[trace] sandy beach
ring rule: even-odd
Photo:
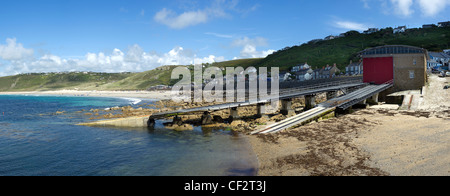
[[[171,91],[86,91],[64,90],[60,90],[58,91],[41,91],[19,92],[0,92],[0,95],[23,95],[58,96],[71,96],[92,97],[111,97],[126,98],[149,99],[162,100],[171,99]]]
[[[395,108],[375,106],[369,109],[363,109],[349,115],[314,123],[284,131],[278,134],[250,136],[250,140],[259,162],[259,175],[264,176],[382,176],[390,175],[397,176],[450,176],[450,90],[443,90],[444,85],[449,85],[450,79],[431,76],[430,83],[426,88],[426,93],[418,103],[419,109],[406,111],[402,111]]]

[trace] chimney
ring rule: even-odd
[[[350,64],[354,63],[352,62],[354,61],[350,60]]]

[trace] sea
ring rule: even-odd
[[[118,106],[135,106],[139,103],[149,103],[153,100],[143,100],[116,98],[76,97],[0,95],[0,176],[250,176],[257,175],[257,159],[246,137],[230,130],[217,130],[197,127],[192,131],[178,132],[164,128],[163,121],[157,121],[155,129],[141,128],[114,128],[77,126],[77,124],[94,121],[84,113],[92,109],[103,109]]]

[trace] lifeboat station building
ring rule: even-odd
[[[363,79],[365,83],[380,84],[388,83],[393,81],[394,87],[393,91],[420,90],[427,82],[427,65],[428,53],[426,49],[411,46],[399,45],[388,45],[367,49],[359,53],[363,60]]]

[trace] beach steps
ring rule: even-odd
[[[149,121],[149,116],[147,115],[145,116],[141,116],[124,118],[107,120],[103,120],[94,122],[84,123],[78,124],[76,125],[82,126],[101,127],[115,127],[138,128],[147,127],[148,119]]]

